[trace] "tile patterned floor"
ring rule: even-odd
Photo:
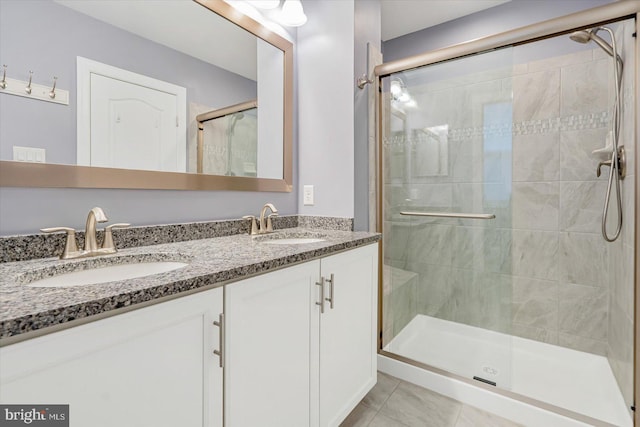
[[[434,392],[379,372],[377,384],[365,397],[341,425],[341,427],[517,427],[521,425],[481,410]]]

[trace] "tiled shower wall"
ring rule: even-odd
[[[407,87],[418,104],[418,110],[387,116],[386,129],[396,130],[385,140],[385,271],[384,338],[387,342],[418,313],[500,331],[553,344],[608,356],[625,396],[630,403],[632,370],[633,214],[633,176],[622,181],[626,220],[622,237],[614,244],[606,243],[599,232],[608,170],[598,179],[595,172],[598,161],[590,152],[605,145],[613,99],[612,62],[601,49],[593,49],[519,64],[508,70],[497,70]],[[411,129],[444,125],[448,125],[446,172],[431,165],[429,174],[420,171],[426,167],[413,157],[419,156],[421,141]],[[401,210],[443,210],[497,214],[494,221],[429,220],[398,215]],[[625,121],[622,132],[627,150],[633,153],[633,59],[625,66]],[[485,105],[511,104],[510,123],[487,123]],[[625,33],[620,44],[628,50],[632,47],[630,26],[617,32]],[[498,134],[498,150],[491,150],[487,141]],[[509,144],[499,145],[507,126]],[[629,165],[629,175],[633,175],[634,165]],[[634,58],[632,49],[625,56]],[[615,208],[609,216],[615,220]]]
[[[512,282],[512,334],[602,355],[607,353],[609,298],[609,246],[600,235],[602,207],[606,191],[606,174],[596,178],[597,158],[591,155],[592,150],[603,147],[609,130],[611,60],[598,49],[517,65],[514,80],[514,126],[521,122],[525,131],[513,135],[513,183],[512,206],[514,232],[511,256],[530,266],[526,272],[514,270]]]

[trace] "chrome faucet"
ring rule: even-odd
[[[243,219],[249,219],[251,222],[250,235],[264,234],[273,232],[272,217],[278,216],[278,211],[272,203],[266,203],[263,207],[260,214],[259,221],[259,228],[255,216],[251,215],[244,216]],[[272,212],[266,219],[266,226],[265,223],[265,216],[268,208]]]
[[[59,259],[70,259],[95,256],[99,255],[116,253],[117,251],[114,244],[112,234],[112,229],[128,227],[131,224],[123,223],[113,224],[105,228],[105,235],[103,241],[102,246],[98,247],[96,235],[96,223],[105,222],[108,220],[102,209],[98,207],[94,207],[89,213],[86,222],[84,250],[78,250],[75,235],[75,229],[67,227],[57,227],[41,229],[42,232],[49,233],[63,231],[67,233],[65,246]]]
[[[273,232],[272,222],[271,218],[278,215],[278,211],[272,203],[266,203],[263,207],[260,214],[259,221],[259,233],[262,234]],[[265,216],[267,209],[270,209],[272,213],[267,218],[267,222],[265,227]]]
[[[96,236],[96,222],[100,223],[105,222],[108,220],[104,213],[102,209],[98,207],[94,207],[89,213],[87,218],[85,232],[85,242],[84,251],[92,253],[98,251],[98,246]]]

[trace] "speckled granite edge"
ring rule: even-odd
[[[6,319],[0,322],[0,339],[3,339],[107,312],[113,310],[118,309],[207,286],[239,280],[257,274],[261,274],[297,263],[311,260],[345,250],[373,243],[380,239],[380,235],[373,233],[362,233],[359,237],[322,247],[316,247],[305,250],[291,252],[285,248],[281,247],[276,250],[284,250],[286,254],[269,259],[255,260],[247,264],[240,264],[208,274],[204,274],[184,279],[171,280],[155,286],[118,293],[104,297],[92,298],[84,302],[78,303],[69,302],[46,310],[31,310],[31,313]],[[79,292],[87,292],[80,288]]]
[[[333,217],[326,217],[310,216],[298,215],[298,227],[305,228],[346,231],[353,231],[354,227],[354,222],[353,218]]]
[[[121,249],[226,236],[249,233],[249,221],[240,219],[218,221],[132,227],[125,229],[118,229],[113,231],[113,237],[117,248]],[[62,252],[65,240],[64,232],[53,234],[37,234],[0,237],[0,263],[31,260],[59,256]],[[273,218],[274,229],[283,229],[299,227],[329,230],[353,231],[353,219],[347,218],[324,217],[292,215]],[[84,243],[84,231],[76,231],[78,247],[82,247]],[[100,230],[97,235],[98,241],[102,242],[102,234]]]

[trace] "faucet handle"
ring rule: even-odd
[[[251,220],[251,224],[250,235],[257,235],[258,233],[258,229],[256,221],[256,217],[253,215],[245,215],[247,216],[243,216],[242,219],[247,219]]]
[[[596,172],[596,176],[599,177],[601,176],[601,168],[602,166],[606,166],[611,167],[612,165],[612,161],[610,160],[606,160],[608,161],[603,161],[599,162],[597,168]]]
[[[64,248],[62,254],[60,255],[60,259],[66,259],[70,258],[72,254],[78,253],[78,249],[75,234],[75,229],[67,227],[54,227],[50,228],[46,228],[39,230],[45,233],[66,232],[66,240]]]
[[[112,251],[111,253],[115,253],[116,251],[115,245],[113,241],[112,230],[119,228],[127,228],[132,224],[126,223],[116,223],[105,227],[105,233],[103,241],[101,248],[105,250]]]
[[[266,232],[273,232],[272,217],[276,217],[280,215],[277,213],[273,213],[269,215],[268,215],[267,219]]]
[[[115,223],[105,227],[105,231],[111,232],[110,231],[113,229],[123,228],[127,228],[132,224],[128,223]]]

